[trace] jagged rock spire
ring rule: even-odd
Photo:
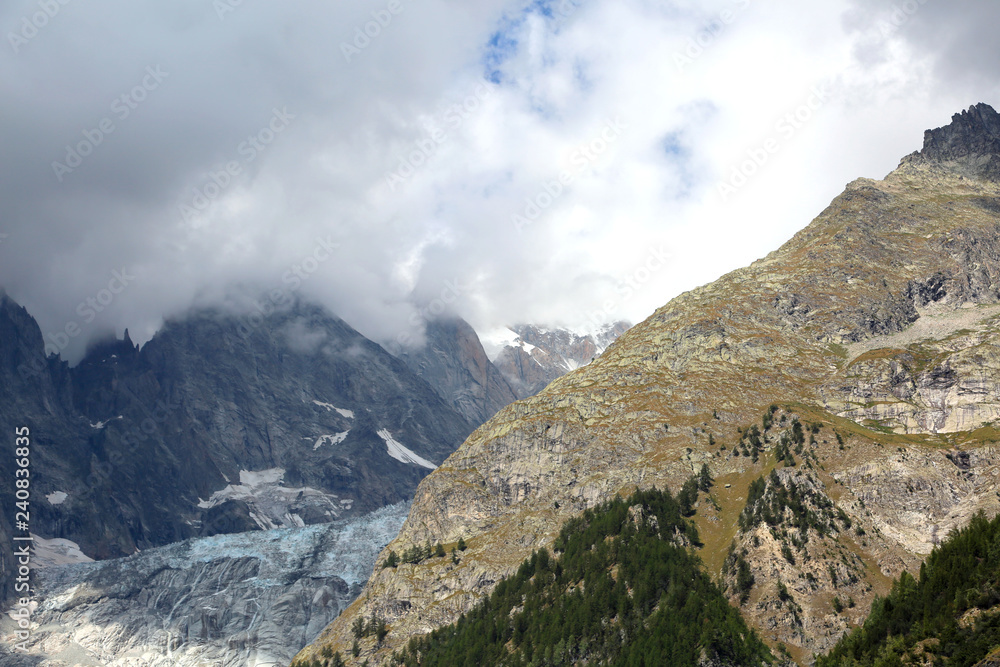
[[[954,115],[951,124],[925,132],[923,148],[918,155],[926,160],[943,163],[956,163],[964,174],[1000,181],[1000,115],[989,104],[981,103],[971,106],[968,110]]]
[[[968,110],[954,115],[950,125],[925,132],[922,154],[929,159],[952,160],[972,155],[988,155],[1000,153],[1000,115],[990,105],[982,103],[970,107]]]

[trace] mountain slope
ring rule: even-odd
[[[699,566],[698,559],[686,548],[697,539],[697,531],[682,517],[680,504],[668,493],[653,490],[608,502],[567,523],[560,532],[553,557],[543,548],[521,564],[516,575],[500,582],[490,597],[456,623],[410,645],[397,662],[402,664],[447,667],[533,664],[532,660],[544,660],[546,664],[689,665],[771,665],[772,659],[763,643],[746,625]]]
[[[954,667],[974,666],[1000,646],[1000,549],[1000,516],[988,521],[983,515],[976,515],[967,527],[953,533],[930,554],[916,579],[907,572],[894,582],[890,594],[876,602],[863,625],[843,638],[834,649],[817,661],[818,667],[833,667],[837,665],[922,664],[929,660],[937,660]]]
[[[701,463],[710,462],[713,476],[731,487],[718,493],[719,511],[698,510],[709,572],[719,572],[738,529],[736,518],[745,506],[750,483],[776,465],[778,442],[771,441],[765,456],[734,456],[734,446],[774,403],[798,419],[823,426],[809,463],[817,469],[816,484],[851,518],[879,531],[868,541],[842,536],[842,546],[866,563],[864,585],[885,593],[888,581],[928,552],[940,527],[963,524],[977,508],[998,509],[992,476],[1000,471],[997,450],[987,444],[1000,438],[989,424],[964,422],[963,430],[946,433],[915,420],[906,434],[894,435],[895,425],[851,413],[872,392],[898,349],[880,347],[851,357],[849,346],[906,331],[936,310],[979,309],[1000,303],[1000,185],[993,177],[996,140],[997,113],[982,104],[955,118],[949,127],[928,133],[924,151],[907,157],[885,180],[858,179],[803,231],[767,257],[675,299],[621,337],[596,362],[556,380],[538,395],[507,407],[476,431],[443,465],[421,483],[403,531],[390,547],[398,552],[427,541],[451,543],[464,536],[470,548],[458,569],[431,562],[411,572],[376,570],[363,595],[300,657],[315,655],[321,645],[347,651],[350,625],[358,616],[382,615],[390,624],[384,647],[360,656],[376,664],[411,637],[451,622],[483,596],[533,550],[552,544],[563,521],[624,490],[657,485],[676,489]],[[940,389],[934,409],[946,416],[967,410],[948,387],[975,386],[984,405],[1000,397],[992,340],[997,330],[984,309],[978,335],[932,328],[933,344],[955,354],[979,355],[986,369],[963,365],[961,374],[943,358],[922,351],[922,338],[900,350],[911,355],[916,384]],[[751,621],[770,640],[782,612],[758,593]],[[834,623],[826,590],[804,590],[797,604]],[[813,637],[797,638],[792,650],[800,658],[818,648]],[[906,394],[890,394],[901,409],[909,405]],[[767,581],[776,588],[777,568]]]
[[[461,318],[439,319],[428,322],[426,328],[426,344],[421,348],[409,351],[401,351],[398,356],[406,362],[415,373],[430,384],[446,401],[472,424],[482,424],[502,408],[518,398],[504,377],[489,359],[474,329]]]
[[[90,460],[89,427],[78,415],[72,403],[72,394],[68,366],[53,359],[46,359],[42,334],[32,317],[0,289],[0,433],[4,434],[0,451],[7,462],[15,461],[15,428],[30,427],[30,452],[28,469],[30,473],[29,526],[34,533],[48,528],[57,533],[60,522],[43,496],[56,490],[45,483],[48,476],[56,478],[86,470]],[[0,503],[5,509],[0,520],[0,601],[17,591],[13,590],[15,576],[10,523],[15,497],[13,463],[3,469],[12,473],[0,476]],[[22,529],[17,535],[25,535]]]
[[[283,526],[300,526],[359,516],[383,506],[409,500],[418,482],[459,444],[473,428],[406,365],[332,315],[304,303],[285,304],[267,318],[254,319],[223,311],[200,311],[167,323],[140,351],[127,339],[95,346],[75,369],[44,356],[42,338],[35,320],[5,296],[0,299],[0,356],[4,361],[0,424],[6,433],[25,423],[33,432],[31,531],[46,538],[70,538],[94,559],[114,557],[187,538]],[[3,500],[9,507],[13,490],[5,478]],[[13,438],[3,444],[9,456]]]

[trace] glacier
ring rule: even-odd
[[[98,667],[191,667],[214,664],[223,667],[258,667],[288,664],[297,651],[314,639],[358,594],[372,570],[379,551],[397,535],[409,510],[409,502],[384,507],[362,517],[311,526],[196,538],[112,560],[46,567],[33,572],[38,604],[32,617],[28,654],[11,654],[17,624],[6,614],[0,620],[0,664],[48,667],[89,664]]]

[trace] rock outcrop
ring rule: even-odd
[[[954,169],[958,167],[963,173],[992,180],[1000,180],[1000,114],[987,104],[977,104],[954,116],[950,125],[933,130],[929,130],[925,133],[924,146],[918,155],[929,163],[942,163]]]
[[[422,348],[411,350],[400,350],[399,355],[417,375],[426,381],[451,405],[471,423],[477,425],[484,423],[498,411],[518,398],[503,375],[488,357],[474,329],[466,322],[459,318],[433,320],[427,323],[425,337],[426,341]]]

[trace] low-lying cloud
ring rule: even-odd
[[[78,360],[89,340],[128,328],[137,343],[150,339],[162,322],[193,307],[226,303],[235,287],[264,295],[277,292],[321,303],[373,339],[419,343],[423,319],[445,308],[484,328],[521,320],[583,327],[603,313],[610,319],[641,319],[675,295],[766,253],[807,223],[851,178],[885,175],[905,153],[918,149],[923,129],[945,124],[952,113],[978,101],[996,102],[996,44],[987,32],[999,10],[988,2],[964,3],[962,11],[928,0],[893,25],[894,3],[833,2],[819,7],[742,0],[545,2],[374,1],[348,4],[295,0],[279,5],[200,0],[122,5],[38,1],[7,4],[0,11],[7,47],[0,51],[3,162],[0,166],[0,284],[39,319],[51,351]],[[718,190],[819,85],[831,94],[724,199]],[[312,346],[310,331],[289,333],[296,345]],[[655,272],[648,268],[651,248],[659,253]],[[643,276],[625,299],[621,288]]]

